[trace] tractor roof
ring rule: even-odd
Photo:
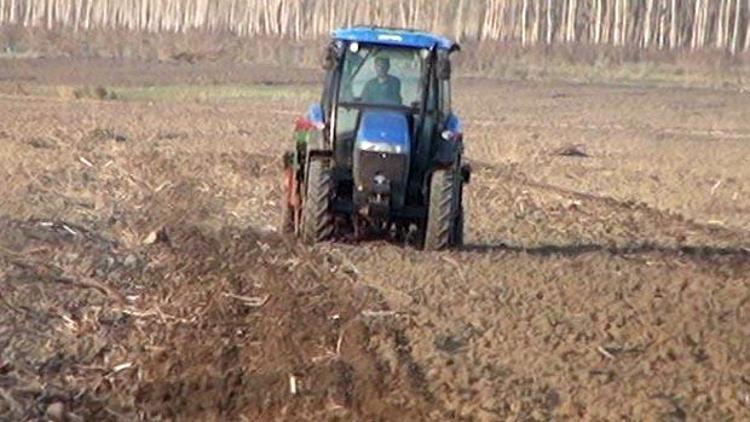
[[[361,42],[405,47],[410,48],[428,48],[435,46],[439,49],[451,51],[459,49],[458,44],[444,37],[418,30],[364,26],[358,26],[358,27],[344,28],[333,31],[332,35],[334,39],[340,40]]]

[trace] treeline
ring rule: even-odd
[[[567,43],[581,43],[664,49],[719,49],[734,53],[750,50],[750,0],[0,0],[0,24],[18,24],[30,27],[89,29],[94,28],[123,28],[131,30],[156,32],[163,31],[183,32],[191,30],[226,31],[242,36],[274,36],[298,39],[313,38],[328,34],[332,28],[362,24],[421,28],[445,34],[459,40],[500,41],[529,45]]]

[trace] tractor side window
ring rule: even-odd
[[[324,89],[321,98],[321,104],[323,108],[323,114],[327,120],[329,114],[331,106],[331,97],[330,93],[333,88],[334,78],[334,72],[330,70],[326,72],[324,85]]]

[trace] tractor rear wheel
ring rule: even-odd
[[[461,243],[463,228],[463,217],[460,213],[460,180],[453,168],[435,170],[431,178],[428,214],[424,236],[424,250],[439,250],[449,248]],[[460,229],[462,234],[457,234]]]
[[[333,234],[334,220],[331,205],[334,189],[334,182],[332,172],[327,161],[319,160],[314,160],[309,163],[306,184],[306,193],[302,204],[301,233],[302,240],[307,243],[314,243],[326,240]]]

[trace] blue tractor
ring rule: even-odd
[[[445,38],[421,31],[373,27],[355,27],[334,31],[324,54],[325,83],[320,101],[310,106],[306,116],[298,120],[295,130],[295,149],[284,154],[285,186],[283,197],[282,232],[296,234],[309,243],[324,241],[337,236],[369,237],[373,235],[399,236],[427,250],[437,250],[461,246],[464,232],[463,187],[470,179],[470,167],[462,162],[463,144],[461,122],[451,108],[451,54],[460,49],[457,44]]]

